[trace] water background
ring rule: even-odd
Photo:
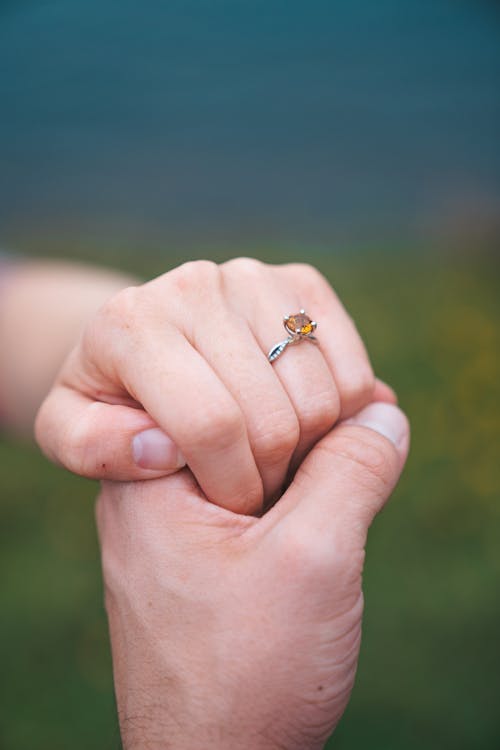
[[[201,244],[271,242],[278,244],[387,243],[499,237],[500,175],[500,4],[486,0],[345,0],[173,0],[142,3],[131,0],[28,0],[21,2],[0,1],[0,240],[21,244],[29,237],[65,235],[79,240],[136,243],[155,240]]]

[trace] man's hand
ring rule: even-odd
[[[394,405],[374,403],[324,437],[304,460],[287,492],[263,518],[238,515],[208,502],[188,469],[167,478],[131,484],[104,484],[97,510],[120,722],[125,750],[174,748],[178,750],[314,750],[322,747],[345,709],[354,680],[360,641],[362,603],[361,580],[367,529],[395,486],[408,452],[409,434],[406,418]]]
[[[251,259],[237,259],[219,266],[207,261],[190,262],[142,286],[128,289],[111,298],[87,327],[80,344],[74,349],[37,418],[37,439],[47,455],[75,472],[98,479],[132,480],[156,478],[175,471],[187,463],[207,497],[222,506],[247,514],[260,512],[263,502],[279,495],[290,466],[297,466],[313,445],[330,430],[339,418],[347,418],[377,396],[382,400],[395,398],[390,389],[376,382],[363,344],[353,323],[326,280],[313,267],[302,265],[270,266]],[[304,308],[318,320],[319,347],[307,342],[292,347],[272,366],[265,355],[284,336],[282,315]]]

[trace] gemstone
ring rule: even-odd
[[[313,330],[312,320],[304,313],[298,313],[288,316],[285,320],[285,327],[290,333],[295,334],[298,330],[301,335],[309,335]]]

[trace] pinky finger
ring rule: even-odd
[[[140,409],[122,405],[114,405],[96,401],[65,386],[59,385],[54,388],[43,404],[38,414],[35,427],[36,440],[47,457],[75,473],[93,479],[108,479],[120,481],[152,479],[173,473],[186,465],[185,459],[169,436],[159,428],[147,413]]]
[[[393,389],[383,381],[379,379],[376,379],[375,384],[374,391],[372,395],[371,402],[382,402],[391,403],[397,406],[398,400],[397,395]]]

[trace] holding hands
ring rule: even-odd
[[[362,606],[361,580],[367,529],[395,486],[408,452],[409,428],[391,389],[376,379],[355,326],[326,280],[314,268],[304,265],[269,266],[250,259],[236,259],[220,266],[204,261],[188,263],[140,287],[130,287],[111,298],[87,326],[80,341],[67,360],[37,417],[37,437],[47,455],[77,473],[104,480],[97,511],[120,725],[125,749],[320,750],[343,713],[354,681],[360,642]],[[283,337],[283,314],[298,314],[303,306],[317,322],[319,346],[301,339],[271,363],[266,355]],[[307,319],[297,316],[285,326],[293,339],[298,326],[305,338],[312,332]]]
[[[363,603],[361,581],[367,529],[375,513],[381,509],[399,477],[408,450],[408,425],[398,408],[389,404],[374,404],[361,411],[352,423],[338,425],[310,451],[283,497],[261,518],[238,515],[208,502],[188,469],[162,479],[128,484],[104,483],[97,510],[112,646],[117,703],[124,747],[128,750],[320,750],[346,707],[354,681],[360,642]]]
[[[375,380],[366,351],[353,323],[327,281],[313,267],[302,265],[269,266],[250,259],[236,259],[219,266],[207,261],[190,262],[140,287],[128,287],[105,304],[86,328],[78,346],[69,357],[37,418],[37,439],[48,456],[78,474],[99,479],[130,480],[149,479],[168,474],[187,464],[209,500],[237,512],[253,515],[278,496],[290,470],[294,470],[320,438],[327,434],[338,420],[348,418],[374,399],[394,401],[392,391]],[[283,335],[283,314],[296,312],[304,306],[318,322],[319,347],[307,341],[289,348],[271,366],[265,354]]]

